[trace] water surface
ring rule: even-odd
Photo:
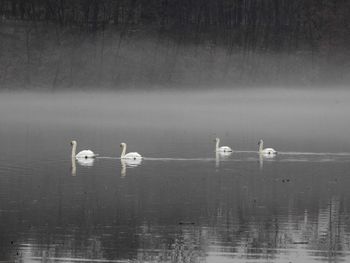
[[[350,93],[344,90],[330,91],[313,91],[260,89],[248,91],[193,92],[83,93],[62,93],[52,94],[32,93],[0,94],[0,143],[2,151],[0,158],[0,259],[4,261],[47,262],[294,262],[350,262],[350,195],[349,191],[350,145],[348,135],[349,127]],[[69,142],[73,139],[78,140],[78,149],[90,148],[101,155],[92,163],[71,163]],[[145,156],[141,163],[123,163],[119,158],[121,141],[127,142],[129,151],[137,151]],[[256,154],[259,138],[264,138],[266,146],[277,148],[279,154],[272,159]],[[222,142],[236,151],[230,156],[215,155],[213,138],[219,136]]]

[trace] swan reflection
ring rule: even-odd
[[[218,168],[220,164],[220,160],[224,160],[229,158],[228,157],[232,155],[232,152],[216,152],[215,161],[216,167]]]
[[[95,159],[87,158],[88,159],[82,158],[78,158],[72,157],[71,160],[71,174],[72,176],[76,176],[76,170],[77,172],[76,164],[76,160],[79,164],[79,165],[87,167],[92,167],[94,164]]]
[[[141,165],[142,161],[142,159],[120,159],[121,163],[121,177],[125,177],[126,175],[126,169],[129,168],[133,168],[138,166]]]
[[[273,155],[269,154],[259,153],[259,163],[260,169],[263,169],[263,165],[264,159],[267,160],[271,160],[275,159],[276,155],[272,154]]]
[[[95,159],[89,158],[76,158],[76,159],[79,164],[79,165],[87,167],[92,167],[94,164]]]
[[[72,176],[76,176],[76,166],[75,157],[72,156],[71,161],[71,174]]]

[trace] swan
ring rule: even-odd
[[[219,147],[220,140],[221,139],[217,138],[213,141],[216,141],[216,145],[215,152],[219,152],[224,153],[233,152],[233,151],[230,147],[226,146],[223,146]]]
[[[277,153],[277,151],[272,148],[265,148],[264,150],[263,145],[263,141],[264,140],[260,139],[258,144],[259,146],[259,154],[265,155],[267,156],[276,155]]]
[[[96,154],[90,150],[83,150],[76,154],[77,143],[74,139],[72,142],[71,140],[72,151],[72,155],[71,153],[72,158],[80,159],[85,158],[83,159],[94,158],[98,155]]]
[[[138,159],[142,159],[142,157],[139,153],[135,152],[131,152],[126,154],[126,150],[127,146],[126,143],[122,143],[121,142],[120,147],[122,147],[121,159],[130,159],[134,160]]]

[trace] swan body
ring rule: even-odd
[[[84,150],[80,151],[77,155],[76,153],[76,158],[94,158],[95,156],[95,154],[90,150]]]
[[[83,150],[76,154],[77,143],[74,139],[72,142],[71,140],[72,150],[72,158],[81,159],[95,158],[97,156],[93,151],[89,150]]]
[[[263,140],[261,139],[258,144],[259,146],[259,154],[270,156],[278,154],[277,153],[277,151],[272,148],[265,148],[264,150],[263,145]]]
[[[131,160],[142,159],[142,157],[139,153],[135,152],[131,152],[126,154],[126,150],[127,146],[126,143],[122,143],[121,142],[120,147],[122,147],[121,159],[127,159]]]
[[[142,159],[142,157],[139,153],[135,152],[131,152],[126,154],[122,157],[120,158],[125,159],[129,159],[133,160],[138,159]]]
[[[223,146],[219,147],[220,139],[218,138],[215,139],[216,143],[215,152],[227,153],[232,152],[234,151],[229,147],[227,146]]]

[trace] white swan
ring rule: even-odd
[[[261,138],[258,144],[259,146],[259,154],[265,155],[267,156],[276,155],[277,153],[277,151],[272,148],[265,148],[264,150],[263,145],[263,141]]]
[[[120,147],[122,147],[121,159],[131,159],[135,160],[138,159],[142,159],[142,157],[139,153],[135,152],[131,152],[126,154],[126,150],[127,146],[126,143],[122,143],[121,142]]]
[[[229,152],[233,152],[233,151],[230,147],[226,146],[223,146],[219,147],[220,139],[218,138],[215,139],[216,143],[215,152],[220,152],[224,153]]]
[[[77,143],[74,139],[72,142],[71,140],[72,152],[71,154],[72,158],[81,159],[95,158],[98,155],[96,154],[90,150],[83,150],[76,154]]]

